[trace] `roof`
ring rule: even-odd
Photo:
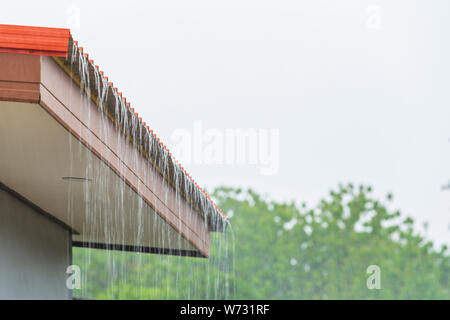
[[[226,226],[226,216],[208,195],[176,159],[167,147],[139,115],[127,100],[123,94],[94,62],[85,51],[77,42],[73,40],[69,29],[20,26],[0,25],[0,52],[51,56],[55,61],[77,84],[90,98],[128,138],[142,154],[162,176],[181,196],[185,198],[196,211],[208,220],[211,231],[224,231]]]
[[[70,30],[68,29],[21,26],[10,25],[0,25],[0,52],[15,53],[42,55],[60,57],[66,57],[68,49],[68,41],[70,37]]]

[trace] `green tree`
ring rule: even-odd
[[[216,189],[213,194],[222,209],[230,215],[231,226],[225,234],[213,234],[211,259],[186,258],[79,249],[75,250],[74,260],[89,272],[85,280],[86,286],[79,294],[94,298],[141,299],[222,299],[226,298],[247,299],[450,299],[450,259],[446,245],[439,249],[415,231],[413,220],[389,209],[390,194],[382,201],[373,199],[371,187],[355,187],[350,184],[333,189],[315,208],[267,200],[253,191],[221,187]],[[369,290],[365,283],[369,276],[366,272],[369,265],[378,265],[381,270],[381,290]]]

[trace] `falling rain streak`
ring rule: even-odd
[[[115,299],[123,297],[166,299],[226,299],[234,296],[234,239],[230,222],[222,218],[220,210],[183,169],[151,130],[142,121],[110,81],[93,64],[83,50],[74,42],[66,62],[79,85],[82,107],[88,118],[88,126],[92,125],[91,120],[95,113],[101,115],[101,133],[110,139],[118,139],[113,143],[118,147],[117,154],[127,159],[120,159],[118,172],[113,173],[104,162],[100,162],[89,152],[84,151],[94,141],[80,141],[69,133],[70,159],[70,171],[66,177],[79,177],[82,182],[67,178],[69,185],[68,219],[72,223],[77,217],[72,213],[78,209],[80,199],[75,196],[81,189],[84,217],[83,230],[78,230],[82,236],[81,242],[86,244],[87,248],[74,248],[73,264],[81,266],[81,289],[74,292],[74,296],[97,298],[95,284],[101,283],[103,292],[108,292],[104,299]],[[183,215],[183,206],[186,202],[204,214],[203,218],[211,230],[220,231],[211,233],[211,248],[209,258],[187,257],[165,251],[156,252],[170,254],[151,254],[143,252],[146,248],[157,247],[161,249],[186,247],[186,240],[155,212],[161,212],[163,206],[173,200],[170,191],[175,189],[175,206]],[[125,180],[125,174],[129,169],[125,163],[131,163],[136,167],[142,166],[143,155],[147,158],[143,177],[138,177],[143,181],[152,181],[151,190],[162,190],[155,207],[151,208],[142,197],[135,194],[142,194],[142,184],[138,184],[138,190],[132,190]],[[113,244],[115,249],[129,249],[129,244],[133,243],[132,253],[121,250],[98,250],[92,244],[97,242]],[[101,112],[92,108],[91,100],[95,102]],[[111,127],[120,134],[111,135]],[[164,179],[155,179],[155,175],[161,175]],[[103,266],[99,275],[99,263]],[[95,138],[90,134],[90,140]]]

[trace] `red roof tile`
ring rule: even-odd
[[[0,52],[28,54],[62,57],[67,57],[69,40],[70,36],[70,29],[52,28],[5,25],[0,25]]]

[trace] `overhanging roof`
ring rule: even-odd
[[[41,55],[60,57],[67,57],[68,43],[70,36],[70,30],[68,29],[21,26],[10,25],[0,25],[0,52],[17,53]]]
[[[21,53],[10,55],[0,54],[7,60],[0,61],[0,66],[5,72],[0,77],[0,100],[25,102],[38,104],[48,113],[86,148],[83,154],[91,154],[99,159],[118,177],[127,184],[127,188],[143,199],[149,209],[158,215],[192,244],[199,249],[203,257],[209,254],[209,231],[224,231],[226,218],[221,211],[178,162],[174,158],[168,149],[138,115],[126,100],[123,95],[73,40],[68,29],[62,29],[31,27],[0,26],[0,52]],[[80,237],[78,241],[94,245],[126,250],[137,246],[132,240],[120,244],[108,242],[104,239],[88,239]],[[39,54],[38,60],[29,59],[22,53]],[[22,71],[25,66],[28,71],[21,75],[14,71],[14,65]],[[83,95],[69,87],[76,85],[83,90]],[[186,244],[174,250],[184,250],[190,245]],[[2,110],[0,105],[0,111],[8,110],[13,117],[11,106]],[[129,153],[136,153],[140,155],[129,159]],[[158,189],[164,186],[166,190],[165,195]],[[104,133],[105,123],[108,123],[108,133]],[[207,228],[202,227],[201,219],[206,222]],[[114,185],[119,183],[113,179],[109,182]],[[162,251],[174,249],[157,247]],[[131,222],[129,232],[133,233],[133,227]],[[84,100],[79,97],[86,96],[88,103]],[[200,243],[208,242],[206,248]],[[14,166],[14,162],[10,162],[7,166]],[[66,43],[64,52],[62,42]],[[84,112],[89,111],[89,118]],[[136,200],[131,196],[131,203]],[[183,231],[183,224],[188,230]],[[28,108],[22,110],[35,110]],[[4,64],[9,59],[10,63]]]

